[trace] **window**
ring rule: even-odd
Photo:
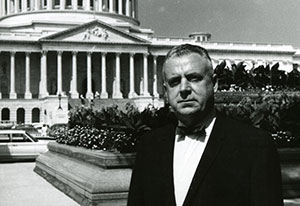
[[[33,123],[40,122],[40,109],[38,108],[33,108],[32,111],[32,121]]]
[[[1,120],[10,120],[10,110],[8,108],[4,108],[2,109]]]
[[[33,142],[24,134],[12,134],[12,142]]]
[[[10,142],[9,134],[0,134],[0,143],[5,143]]]
[[[25,121],[25,110],[22,108],[18,108],[17,111],[17,122],[18,124],[26,122]]]

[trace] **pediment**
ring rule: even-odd
[[[107,43],[111,42],[112,43],[149,43],[148,41],[134,35],[130,33],[117,28],[111,26],[105,23],[97,20],[81,25],[49,36],[41,39],[41,40],[69,42],[80,42],[84,43],[84,42]]]

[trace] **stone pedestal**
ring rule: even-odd
[[[36,160],[36,168],[33,170],[43,177],[54,186],[72,198],[81,205],[119,206],[127,204],[127,198],[132,170],[131,168],[135,159],[135,154],[123,154],[92,150],[50,142],[48,146],[49,151],[39,156]]]

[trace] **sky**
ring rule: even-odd
[[[212,42],[238,42],[255,43],[284,44],[291,45],[296,48],[300,48],[300,0],[140,0],[138,3],[139,9],[138,14],[138,18],[143,28],[149,28],[155,31],[153,36],[186,37],[191,33],[196,32],[208,32],[212,34]]]

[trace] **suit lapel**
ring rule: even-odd
[[[160,151],[162,155],[161,156],[162,158],[160,167],[162,168],[162,181],[164,184],[165,189],[166,193],[165,195],[166,205],[175,205],[174,183],[173,180],[173,155],[175,136],[175,125],[169,125],[160,135],[162,136],[160,144]]]
[[[191,203],[194,198],[195,193],[197,189],[202,183],[204,179],[204,178],[215,159],[218,153],[219,152],[224,140],[223,125],[222,118],[217,117],[214,127],[213,128],[209,139],[203,154],[197,168],[195,173],[184,203],[184,205],[191,205]]]

